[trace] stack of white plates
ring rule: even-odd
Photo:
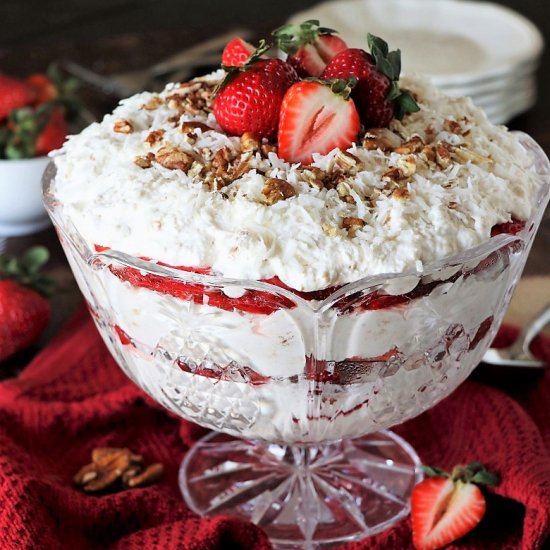
[[[319,19],[322,25],[337,29],[350,46],[366,48],[366,33],[370,32],[385,39],[392,49],[401,48],[404,71],[408,73],[420,73],[428,75],[436,85],[450,95],[471,97],[476,104],[484,109],[492,122],[500,124],[529,109],[536,101],[536,72],[544,44],[541,33],[529,20],[509,9],[491,3],[463,0],[341,0],[323,3],[293,16],[290,21],[295,23],[310,19]]]

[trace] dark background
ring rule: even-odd
[[[204,0],[200,1],[164,0],[0,0],[0,72],[22,76],[44,70],[54,59],[67,58],[105,74],[145,67],[177,51],[237,26],[251,28],[259,38],[281,24],[293,13],[314,5],[318,1]],[[33,236],[8,239],[8,252],[17,253],[34,244],[46,244],[52,252],[49,272],[58,282],[59,289],[52,303],[54,319],[38,347],[44,344],[58,328],[80,301],[80,296],[53,231],[49,229]],[[530,133],[548,153],[550,149],[550,59],[545,51],[539,71],[539,100],[533,109],[510,122],[509,127]],[[546,0],[504,0],[497,3],[507,6],[526,16],[538,25],[546,40],[550,43],[550,3]],[[540,229],[526,268],[525,274],[550,274],[550,210]],[[82,92],[88,106],[98,117],[112,108],[116,102],[84,87]],[[17,356],[3,371],[0,378],[14,374],[36,353],[36,348]],[[452,21],[441,21],[441,28],[452,26]],[[369,28],[365,21],[365,34]]]

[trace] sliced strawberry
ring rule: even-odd
[[[351,146],[357,137],[360,127],[360,121],[354,102],[349,97],[354,82],[338,80],[324,82],[318,81],[302,81],[295,84],[287,91],[281,106],[278,138],[279,156],[290,162],[308,164],[312,162],[313,153],[325,154],[336,148],[344,150]]]
[[[486,470],[484,466],[477,462],[466,466],[456,466],[451,475],[439,469],[426,468],[426,472],[431,476],[420,483],[414,489],[411,500],[411,514],[413,533],[413,544],[417,550],[436,550],[462,537],[470,531],[481,521],[486,509],[485,499],[478,485],[496,485],[500,479]]]
[[[333,33],[338,32],[331,29],[319,26],[319,20],[309,20],[299,25],[291,24],[281,27],[273,32],[278,47],[288,55],[287,60],[297,71],[299,76],[304,77],[312,76],[316,77],[320,76],[328,62],[338,53],[348,47],[345,41]]]
[[[237,37],[226,45],[222,54],[222,65],[227,66],[240,67],[245,65],[255,50],[254,46],[241,38]]]
[[[499,224],[494,226],[491,230],[491,237],[501,234],[508,234],[515,235],[522,231],[525,226],[525,221],[513,220],[512,222],[504,223]]]

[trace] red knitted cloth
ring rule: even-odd
[[[95,548],[108,549],[187,550],[232,549],[261,550],[271,548],[261,529],[231,517],[198,518],[184,506],[177,484],[177,469],[186,450],[205,431],[190,423],[178,420],[149,399],[123,375],[106,350],[87,313],[82,310],[18,378],[0,384],[0,549],[83,550]],[[550,372],[540,377],[514,375],[507,391],[469,380],[441,404],[397,429],[416,449],[425,463],[449,468],[458,463],[480,460],[502,476],[502,482],[489,497],[487,515],[473,532],[450,549],[539,549],[550,530],[550,420],[547,409],[550,402]],[[101,496],[88,496],[72,487],[72,474],[89,459],[91,449],[98,446],[126,446],[167,467],[163,481],[150,487]],[[410,520],[406,519],[387,532],[344,548],[390,550],[411,548]],[[550,339],[539,339],[537,353],[550,361]],[[497,342],[504,345],[516,335],[513,328],[502,329]]]

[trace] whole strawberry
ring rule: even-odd
[[[24,82],[17,79],[0,74],[0,121],[6,118],[14,110],[29,105],[33,100],[34,96],[33,89]]]
[[[414,99],[409,93],[400,89],[398,83],[401,69],[400,50],[389,51],[388,44],[382,39],[369,34],[368,41],[371,54],[362,49],[352,48],[344,50],[336,55],[329,63],[321,75],[322,79],[356,77],[358,82],[353,91],[352,96],[357,106],[363,124],[368,128],[388,126],[392,118],[401,119],[407,113],[417,112],[419,108]]]
[[[262,45],[243,67],[230,68],[225,79],[221,84],[213,103],[214,114],[219,124],[230,135],[241,135],[246,132],[251,132],[258,138],[274,138],[277,132],[279,117],[279,111],[284,95],[288,88],[298,80],[297,72],[289,64],[279,59],[260,59],[261,55],[267,50],[268,46]]]
[[[308,20],[301,24],[288,24],[277,29],[272,33],[276,40],[276,44],[283,52],[287,53],[286,61],[294,67],[300,77],[320,76],[327,64],[334,56],[348,47],[345,41],[336,35],[336,30],[319,26],[319,20]]]
[[[0,255],[0,317],[2,321],[0,325],[0,362],[33,344],[40,336],[48,324],[50,317],[50,306],[45,297],[52,289],[51,281],[39,274],[40,267],[47,261],[49,256],[47,250],[42,247],[34,247],[29,250],[19,259],[6,255]]]
[[[487,471],[478,461],[466,466],[458,466],[454,468],[451,474],[436,468],[425,468],[428,477],[414,488],[411,500],[411,514],[413,534],[413,543],[416,550],[436,550],[462,537],[474,528],[481,520],[485,513],[486,507],[485,498],[478,485],[496,485],[499,481],[498,476]]]

